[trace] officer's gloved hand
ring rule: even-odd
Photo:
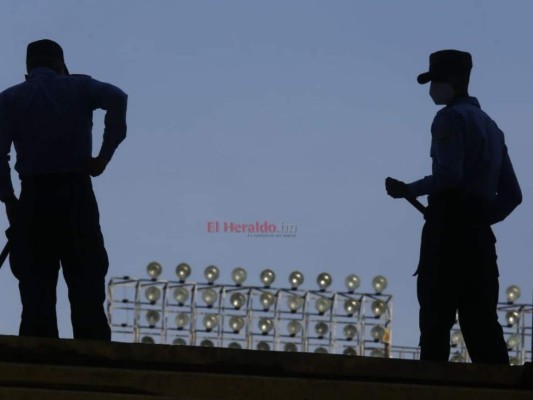
[[[87,160],[86,167],[88,172],[90,176],[95,177],[101,175],[104,171],[107,165],[107,161],[100,157],[94,157],[96,158],[91,158]]]
[[[386,190],[388,195],[394,198],[402,198],[409,197],[409,189],[407,185],[403,182],[387,176],[385,183]]]

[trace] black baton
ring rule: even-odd
[[[1,269],[3,265],[9,254],[10,250],[10,242],[8,241],[0,254],[0,267]]]
[[[416,199],[414,198],[406,198],[407,201],[412,205],[420,212],[425,215],[426,207]]]
[[[5,232],[7,238],[7,242],[2,251],[0,254],[0,267],[1,269],[10,252],[11,248],[11,244],[10,240],[12,228],[10,226]]]

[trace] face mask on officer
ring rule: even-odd
[[[445,82],[431,81],[430,88],[430,95],[436,105],[446,105],[450,103],[453,99],[455,95],[454,87],[449,83]]]

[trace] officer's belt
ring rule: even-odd
[[[451,223],[459,225],[489,225],[488,219],[491,203],[489,200],[473,194],[457,190],[452,190],[436,195],[432,195],[428,196],[428,206],[424,216],[426,220],[432,222]]]

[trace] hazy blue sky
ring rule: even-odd
[[[230,271],[237,265],[249,269],[249,283],[257,283],[260,270],[268,266],[277,272],[279,285],[286,285],[288,273],[297,268],[305,274],[307,288],[315,288],[315,276],[322,271],[332,272],[335,289],[343,289],[344,276],[354,272],[362,278],[362,290],[371,290],[371,277],[382,273],[390,279],[388,292],[394,295],[393,344],[416,345],[418,341],[418,311],[413,274],[417,263],[422,218],[408,203],[387,197],[383,188],[386,175],[412,182],[430,172],[430,125],[436,110],[425,87],[416,84],[416,75],[427,70],[429,53],[446,47],[470,51],[474,60],[470,91],[505,132],[509,150],[524,193],[524,202],[510,218],[496,227],[502,291],[511,283],[520,284],[526,301],[531,302],[533,225],[532,166],[533,57],[531,48],[533,3],[529,1],[434,1],[246,0],[135,1],[131,0],[41,1],[0,0],[0,88],[6,88],[23,80],[26,43],[43,37],[57,40],[64,48],[67,65],[72,73],[85,73],[117,85],[129,94],[128,136],[104,175],[94,181],[111,265],[109,276],[145,276],[146,263],[157,259],[165,268],[163,277],[173,279],[176,264],[185,260],[193,266],[193,280],[202,280],[202,270],[210,263],[222,269],[222,281],[230,282]],[[293,223],[299,227],[296,238],[249,238],[241,234],[207,233],[207,221]],[[17,283],[6,266],[0,272],[0,334],[16,334],[20,310]],[[61,282],[58,306],[61,336],[71,337],[68,302]],[[95,114],[95,153],[101,142],[102,113]],[[8,225],[2,213],[0,229]]]

